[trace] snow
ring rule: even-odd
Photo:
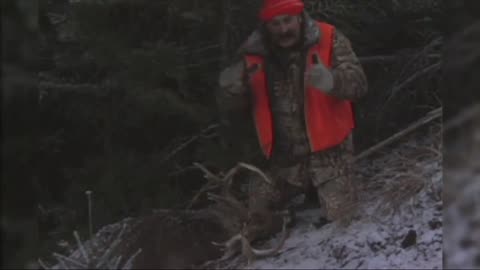
[[[435,269],[441,267],[442,257],[442,232],[441,227],[435,230],[429,229],[427,214],[419,220],[413,217],[406,217],[402,220],[381,223],[364,220],[355,221],[347,230],[336,227],[335,224],[328,224],[319,229],[310,225],[318,214],[319,210],[309,210],[301,214],[302,226],[296,229],[287,241],[280,256],[256,261],[250,267],[258,269],[269,269],[273,268],[282,269],[326,268],[349,269],[355,268],[378,269],[406,268],[413,269]],[[416,245],[403,249],[401,243],[404,237],[408,232],[409,226],[417,232],[418,237]],[[271,244],[275,243],[274,239]]]
[[[239,257],[226,264],[221,268],[280,269],[317,269],[322,268],[347,269],[442,269],[443,233],[442,199],[438,195],[442,189],[442,165],[441,156],[434,156],[416,164],[416,173],[421,175],[425,185],[421,191],[407,199],[398,207],[398,211],[384,214],[379,210],[379,206],[384,206],[381,199],[385,190],[390,185],[396,184],[403,185],[390,178],[384,178],[376,181],[384,182],[370,185],[378,188],[364,190],[358,218],[345,228],[336,223],[329,223],[318,229],[315,225],[321,209],[309,209],[298,213],[297,225],[292,230],[289,237],[282,248],[276,256],[258,259],[247,265],[246,260]],[[378,159],[367,161],[378,164],[392,164],[392,157],[386,155]],[[416,234],[416,240],[402,247],[403,242],[409,232]],[[274,246],[278,239],[273,238],[261,247],[269,247]],[[408,149],[400,155],[408,157]],[[385,170],[391,167],[384,166]],[[377,171],[377,175],[382,173]]]
[[[423,139],[410,139],[410,142],[388,147],[378,154],[358,162],[357,178],[361,188],[357,215],[346,228],[335,222],[318,227],[318,220],[321,208],[298,210],[295,225],[290,231],[290,235],[276,256],[256,259],[248,265],[244,257],[238,256],[226,262],[216,262],[213,267],[231,269],[317,269],[323,268],[344,269],[442,269],[443,237],[443,204],[442,200],[443,180],[441,150],[435,151],[428,150],[434,140],[432,136],[424,136]],[[96,238],[106,238],[108,243],[117,233],[120,224],[114,227],[108,226],[98,233]],[[463,252],[452,252],[451,265],[472,258],[472,254]],[[277,236],[254,248],[265,248],[274,246],[279,240]],[[78,250],[70,256],[77,259],[80,255]],[[461,239],[456,234],[446,236]],[[303,198],[299,197],[295,201],[302,203]],[[450,214],[453,216],[459,212],[455,211]],[[125,222],[132,223],[132,219]]]
[[[480,266],[480,252],[478,248],[480,244],[480,173],[472,171],[467,174],[464,169],[460,171],[454,170],[449,170],[449,181],[456,181],[459,190],[455,192],[458,197],[446,208],[445,215],[446,225],[448,229],[448,234],[446,234],[445,241],[450,244],[445,245],[445,251],[448,256],[447,264],[448,268],[463,269],[478,269]]]
[[[480,269],[480,263],[480,154],[480,114],[471,115],[470,117],[464,118],[465,114],[461,113],[454,119],[459,119],[465,121],[450,133],[446,134],[448,138],[446,146],[446,153],[444,162],[445,184],[444,200],[445,206],[444,216],[445,222],[444,231],[446,232],[444,249],[445,253],[445,267],[452,269]]]

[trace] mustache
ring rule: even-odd
[[[285,40],[295,38],[295,32],[291,30],[288,31],[284,33],[277,34],[276,39],[279,40]]]

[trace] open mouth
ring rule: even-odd
[[[294,33],[288,32],[282,35],[279,35],[278,39],[277,39],[279,44],[282,45],[289,45],[295,42],[295,37]]]
[[[284,38],[279,40],[279,44],[284,47],[290,46],[294,44],[295,43],[295,39],[293,38]]]
[[[280,39],[280,42],[288,42],[293,40],[295,38],[291,37],[284,37]]]

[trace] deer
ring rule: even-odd
[[[232,193],[233,177],[243,168],[259,174],[262,180],[270,184],[272,180],[259,169],[252,165],[240,162],[223,175],[216,175],[197,162],[193,164],[203,171],[207,182],[196,194],[185,209],[160,209],[149,215],[135,218],[129,218],[117,224],[116,229],[104,229],[100,231],[89,241],[83,242],[79,240],[78,232],[74,232],[79,249],[68,256],[53,253],[59,264],[52,267],[39,260],[40,265],[45,269],[115,269],[166,269],[171,268],[198,269],[204,269],[227,262],[235,256],[239,255],[246,260],[248,266],[256,259],[277,254],[282,248],[288,237],[287,225],[291,223],[291,213],[287,210],[277,211],[271,214],[273,218],[282,222],[274,222],[281,225],[281,236],[277,243],[271,248],[256,248],[246,235],[249,228],[249,214],[250,210],[247,204]],[[203,208],[192,209],[196,202],[205,194],[210,204]],[[272,234],[280,230],[277,226]]]
[[[211,211],[217,215],[218,219],[223,221],[225,230],[226,228],[231,235],[226,241],[220,242],[210,242],[224,251],[222,257],[216,261],[224,261],[229,259],[239,252],[243,257],[247,259],[247,265],[250,265],[255,259],[275,255],[280,251],[288,237],[287,225],[291,222],[292,213],[286,209],[272,213],[273,219],[282,219],[281,235],[277,244],[271,248],[263,249],[254,248],[246,235],[248,230],[250,209],[243,202],[239,200],[232,194],[233,176],[242,169],[246,169],[260,175],[262,180],[269,184],[273,184],[271,179],[257,167],[246,163],[240,162],[221,177],[215,175],[199,163],[193,164],[204,172],[204,176],[208,181],[192,200],[192,204],[203,192],[207,192],[207,196],[209,200],[214,201],[214,204],[205,211]],[[216,187],[220,187],[220,194],[215,194],[207,191]],[[229,209],[236,211],[234,216],[231,216]],[[236,221],[232,224],[228,224],[232,218]]]

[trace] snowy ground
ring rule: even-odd
[[[233,269],[242,268],[269,269],[307,269],[311,268],[360,269],[480,269],[480,125],[476,125],[476,133],[457,138],[454,144],[445,146],[447,154],[442,164],[442,139],[439,132],[439,125],[435,124],[425,128],[369,157],[357,163],[361,202],[358,217],[346,228],[334,223],[318,226],[319,209],[298,210],[296,224],[291,230],[289,237],[277,255],[268,258],[258,259],[247,265],[245,258],[238,257],[226,262],[217,262],[209,267]],[[126,234],[134,228],[135,219],[128,218],[121,222],[106,226],[99,231],[93,242],[93,246],[103,246],[110,250],[115,239],[123,224],[128,224]],[[69,258],[77,260],[83,256],[81,250],[77,249],[73,253],[69,251]],[[257,248],[274,246],[279,239],[273,238]],[[117,255],[113,254],[107,261],[114,262]],[[60,264],[56,264],[55,269],[65,268]],[[90,246],[90,241],[85,241],[84,246]],[[102,256],[107,253],[99,252]]]
[[[448,245],[445,245],[446,263],[446,268],[455,269],[480,269],[480,171],[452,170],[448,172],[448,181],[454,181],[458,182],[460,190],[457,194],[458,198],[451,202],[444,213],[445,219],[446,232],[445,241]]]
[[[361,269],[442,269],[442,252],[443,234],[442,171],[441,138],[438,125],[433,125],[421,133],[415,134],[357,163],[357,178],[359,182],[361,204],[359,206],[358,215],[347,228],[334,223],[318,226],[319,209],[313,208],[297,212],[296,225],[290,230],[290,235],[279,253],[272,257],[257,259],[247,266],[245,258],[239,256],[227,262],[219,262],[209,267],[233,269],[244,268],[267,269],[306,269],[310,268]],[[105,238],[105,235],[116,235],[121,225],[119,223],[103,228],[95,239]],[[68,257],[77,259],[82,257],[81,250],[77,250]],[[266,248],[276,244],[278,239],[274,238],[263,244]],[[60,264],[53,268],[62,268]],[[104,232],[113,230],[112,233]],[[90,245],[88,240],[85,245]]]
[[[457,128],[463,132],[455,136],[453,141],[446,146],[446,159],[444,163],[445,181],[445,189],[444,196],[445,210],[444,214],[445,222],[445,268],[454,269],[480,269],[480,124],[480,115],[475,115],[477,116]]]
[[[244,258],[238,258],[226,264],[217,266],[224,268],[285,269],[333,268],[338,269],[442,269],[443,218],[442,213],[442,161],[440,153],[428,150],[429,146],[412,139],[412,141],[394,149],[390,149],[391,153],[376,159],[370,159],[359,164],[367,169],[359,171],[359,177],[363,179],[365,186],[362,192],[362,204],[359,216],[348,228],[343,228],[332,222],[318,229],[316,225],[320,209],[303,210],[298,216],[298,222],[278,255],[269,258],[259,259],[247,266]],[[264,246],[273,246],[279,239],[273,239]],[[419,147],[424,148],[423,157],[419,153]]]

